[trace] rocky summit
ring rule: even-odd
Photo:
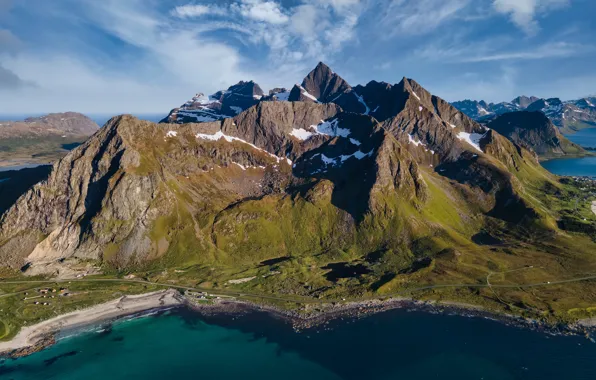
[[[181,124],[195,122],[207,122],[225,119],[237,115],[243,111],[257,104],[264,95],[263,91],[257,84],[252,81],[246,82],[242,81],[226,90],[219,91],[211,96],[206,96],[202,93],[198,93],[190,100],[178,108],[174,108],[161,123],[176,123]]]
[[[397,84],[374,82],[354,87],[322,63],[292,90],[275,89],[266,97],[255,83],[244,82],[208,99],[199,97],[167,122],[156,124],[125,115],[112,118],[97,134],[54,165],[48,178],[25,193],[0,219],[0,263],[29,275],[72,275],[79,268],[128,273],[135,271],[190,273],[205,280],[205,286],[222,286],[232,278],[246,277],[240,281],[248,288],[317,297],[332,297],[336,294],[388,294],[412,282],[439,283],[473,283],[483,268],[530,265],[540,261],[547,272],[560,270],[560,264],[581,266],[596,246],[588,226],[580,231],[575,223],[559,224],[567,205],[560,200],[576,188],[560,181],[541,167],[532,149],[542,148],[541,139],[553,141],[547,133],[532,135],[532,144],[526,144],[522,131],[485,127],[407,77]],[[575,256],[554,257],[553,249],[578,252]],[[205,113],[215,114],[208,122]]]
[[[578,100],[564,101],[558,98],[543,99],[535,97],[521,96],[510,102],[494,103],[487,104],[483,101],[466,100],[454,102],[453,106],[475,120],[483,123],[487,123],[493,120],[500,115],[511,112],[524,111],[538,111],[544,113],[551,121],[556,126],[564,133],[572,133],[579,130],[596,126],[596,98],[592,97],[583,98]]]

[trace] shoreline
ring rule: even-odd
[[[71,312],[31,326],[23,327],[12,340],[0,343],[0,358],[18,358],[27,356],[43,350],[55,344],[60,333],[71,331],[84,331],[87,327],[116,322],[130,316],[148,314],[183,307],[204,317],[239,316],[253,312],[265,313],[274,318],[280,319],[292,325],[294,331],[298,332],[323,325],[335,320],[347,318],[355,321],[376,314],[398,309],[436,314],[455,315],[462,317],[489,319],[513,327],[528,329],[551,335],[584,335],[591,340],[590,335],[596,328],[596,318],[581,320],[573,324],[555,326],[542,322],[513,315],[495,313],[474,305],[449,302],[440,303],[420,301],[404,298],[351,302],[343,304],[329,303],[307,308],[303,312],[279,309],[273,306],[240,300],[222,299],[209,304],[194,304],[174,289],[169,289],[141,295],[126,296],[82,310]]]
[[[106,321],[120,319],[138,313],[164,309],[181,306],[185,304],[183,297],[176,290],[166,290],[140,295],[124,296],[114,300],[85,309],[67,313],[34,325],[23,327],[14,338],[6,342],[0,342],[0,357],[19,358],[40,351],[56,343],[56,336],[59,332],[99,324]]]

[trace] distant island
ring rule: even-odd
[[[51,114],[45,116],[30,118],[20,121],[0,121],[0,167],[15,166],[25,166],[33,164],[46,164],[51,163],[63,157],[66,153],[82,143],[90,136],[99,130],[99,126],[89,118],[79,113],[68,112]]]

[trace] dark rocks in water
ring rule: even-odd
[[[66,353],[44,360],[44,364],[47,366],[51,366],[52,365],[59,360],[62,359],[69,357],[71,357],[76,355],[80,352],[76,351],[71,351]]]

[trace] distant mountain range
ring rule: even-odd
[[[0,166],[10,166],[35,163],[49,163],[63,157],[68,151],[84,142],[87,138],[99,130],[99,126],[91,119],[79,113],[68,112],[50,114],[45,116],[28,118],[21,121],[0,121]]]
[[[80,136],[90,136],[98,130],[99,126],[92,120],[83,114],[71,112],[65,113],[54,113],[39,117],[33,117],[20,121],[0,121],[0,139],[22,137],[27,138],[31,138],[53,136],[67,137]]]
[[[585,128],[596,127],[596,97],[590,97],[569,101],[562,101],[558,98],[545,99],[534,97],[521,96],[509,102],[495,103],[487,103],[483,101],[468,100],[453,102],[453,106],[475,120],[484,123],[490,122],[498,116],[509,112],[522,111],[539,111],[543,113],[564,133],[571,133]]]

